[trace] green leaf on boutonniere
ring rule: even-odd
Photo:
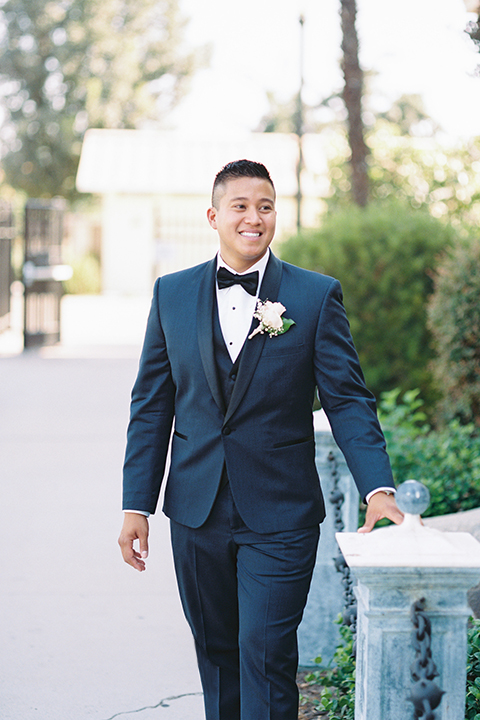
[[[282,333],[286,332],[291,326],[296,324],[294,320],[286,318],[282,318],[283,322],[283,326]]]

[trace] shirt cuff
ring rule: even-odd
[[[126,509],[122,511],[125,513],[130,513],[139,514],[144,516],[148,518],[150,515],[150,513],[146,511],[134,510],[130,509]]]
[[[390,486],[386,487],[379,487],[373,490],[366,495],[365,499],[367,504],[368,504],[370,500],[373,495],[379,492],[386,492],[387,494],[391,494],[395,495],[396,491],[396,489]]]

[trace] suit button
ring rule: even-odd
[[[228,436],[231,432],[231,430],[229,426],[227,426],[222,429],[223,436],[224,435]]]

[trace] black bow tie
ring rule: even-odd
[[[240,284],[246,292],[255,297],[257,291],[259,276],[259,272],[257,271],[241,275],[231,273],[230,271],[223,267],[219,267],[217,274],[218,289],[223,289],[231,286],[235,284]]]

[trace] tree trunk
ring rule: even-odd
[[[351,169],[352,194],[355,203],[362,207],[367,205],[369,191],[369,182],[367,168],[367,161],[368,149],[364,140],[364,128],[362,114],[363,72],[359,64],[358,51],[358,39],[355,25],[356,15],[356,0],[341,0],[342,49],[343,53],[342,68],[345,82],[343,93],[343,98],[348,112],[348,135],[351,152],[350,163]]]

